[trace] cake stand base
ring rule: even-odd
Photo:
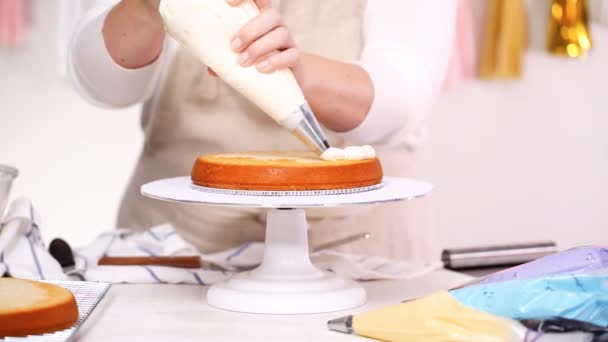
[[[306,217],[303,209],[269,209],[267,216],[266,239],[263,263],[253,271],[236,275],[228,281],[212,286],[207,295],[208,304],[221,309],[240,312],[268,314],[302,314],[321,313],[351,309],[362,305],[367,301],[364,289],[354,281],[343,279],[332,273],[319,270],[313,266],[310,260],[308,246]]]

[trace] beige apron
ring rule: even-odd
[[[189,175],[196,156],[203,154],[257,150],[301,150],[306,148],[294,137],[220,79],[209,76],[205,67],[184,49],[180,49],[175,57],[156,112],[144,121],[145,144],[135,171],[122,203],[118,219],[118,226],[139,229],[167,222],[172,223],[182,236],[198,247],[203,252],[212,252],[234,247],[244,242],[264,239],[264,210],[215,207],[169,203],[146,198],[140,195],[140,186],[147,182],[163,178]],[[423,201],[413,201],[365,208],[355,207],[344,209],[320,209],[308,211],[311,246],[362,232],[371,232],[371,239],[345,246],[340,250],[360,254],[390,256],[404,259],[437,257],[433,250]],[[300,48],[305,51],[344,61],[358,60],[362,49],[362,22],[366,4],[366,0],[311,0],[303,1],[284,0],[272,2],[282,13]],[[413,152],[404,146],[376,146],[386,175],[397,176],[413,176],[415,167]],[[349,144],[327,131],[332,146],[343,146]]]

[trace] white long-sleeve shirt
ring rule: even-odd
[[[449,63],[455,23],[456,0],[421,1],[417,0],[368,0],[364,20],[364,46],[360,60],[356,62],[367,71],[374,85],[375,95],[370,111],[363,122],[353,130],[342,134],[352,143],[369,144],[385,143],[387,139],[415,145],[427,114],[429,105],[440,91]],[[78,26],[68,52],[68,74],[76,89],[89,101],[102,107],[119,108],[144,102],[143,113],[144,118],[154,113],[173,58],[179,44],[171,38],[166,39],[161,55],[153,64],[137,69],[127,69],[115,63],[106,49],[102,34],[103,23],[109,10],[119,0],[95,0],[95,8],[87,13]]]

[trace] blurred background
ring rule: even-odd
[[[451,247],[545,240],[554,240],[562,249],[580,244],[608,244],[608,0],[587,1],[588,22],[584,17],[577,17],[580,42],[555,42],[553,50],[547,48],[550,40],[551,13],[556,14],[551,0],[522,0],[523,8],[497,6],[501,1],[475,0],[460,9],[470,17],[459,33],[470,38],[459,45],[474,52],[462,62],[464,71],[445,91],[434,106],[430,117],[429,134],[419,151],[420,177],[434,183],[436,188],[432,196],[434,222],[441,247]],[[143,142],[139,126],[139,107],[110,111],[93,107],[72,90],[65,76],[65,51],[73,25],[87,6],[87,0],[29,0],[21,37],[4,38],[4,44],[0,43],[0,162],[18,167],[21,174],[14,185],[12,198],[25,194],[42,214],[45,239],[61,236],[78,245],[88,242],[100,231],[113,228],[118,204]],[[591,39],[585,42],[587,29]],[[467,71],[467,63],[475,67]]]

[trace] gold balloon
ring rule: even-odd
[[[548,34],[549,34],[547,46],[548,50],[555,55],[573,57],[583,57],[591,48],[592,42],[589,29],[588,10],[587,0],[552,0],[551,10],[548,28]]]
[[[491,79],[507,79],[520,78],[522,74],[524,54],[527,43],[527,21],[525,7],[523,0],[490,0],[489,2],[481,60],[480,69],[480,78],[488,80]]]

